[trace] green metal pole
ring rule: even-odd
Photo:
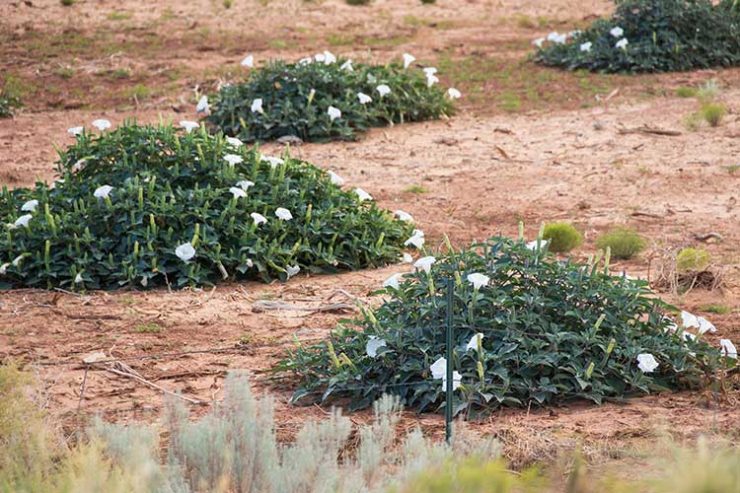
[[[448,445],[451,444],[452,436],[453,404],[453,325],[454,279],[448,278],[446,284],[447,307],[446,310],[446,359],[447,363],[446,368],[446,402],[445,409],[446,441]]]

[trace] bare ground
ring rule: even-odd
[[[69,9],[49,0],[0,5],[0,31],[12,42],[4,44],[3,68],[20,78],[52,85],[59,94],[29,100],[27,110],[12,120],[0,120],[0,184],[16,187],[54,178],[54,149],[70,142],[65,129],[104,116],[119,124],[128,117],[144,122],[192,117],[192,86],[234,76],[218,71],[225,64],[236,65],[245,51],[262,56],[305,56],[303,49],[323,49],[329,41],[333,51],[361,54],[383,60],[409,50],[432,61],[447,57],[450,81],[459,80],[466,94],[461,113],[450,120],[374,130],[359,142],[299,146],[289,152],[343,175],[349,185],[368,190],[382,207],[410,211],[435,245],[447,234],[457,246],[498,233],[514,234],[521,218],[532,237],[542,221],[569,220],[584,230],[586,241],[575,255],[583,257],[594,251],[595,236],[616,224],[628,224],[650,239],[650,248],[637,259],[613,266],[634,275],[653,275],[659,253],[691,244],[706,247],[724,271],[725,286],[716,292],[696,289],[685,295],[663,294],[670,302],[705,315],[717,325],[719,336],[740,342],[740,171],[740,71],[730,70],[638,77],[574,76],[511,61],[525,56],[529,40],[556,25],[563,30],[609,8],[606,2],[497,2],[449,1],[430,8],[414,2],[376,1],[371,7],[351,8],[340,2],[269,4],[236,1],[233,11],[225,13],[219,2],[141,2],[83,1]],[[286,284],[223,284],[212,290],[91,293],[80,296],[57,292],[22,290],[0,293],[0,357],[18,359],[35,371],[46,393],[48,410],[72,430],[99,412],[112,421],[157,420],[164,401],[162,393],[134,380],[99,370],[85,370],[80,358],[97,350],[124,361],[149,381],[207,403],[219,398],[226,371],[248,370],[258,391],[276,398],[279,431],[287,438],[306,420],[324,416],[326,409],[289,406],[291,382],[271,382],[269,371],[293,344],[293,338],[316,340],[325,337],[339,319],[352,314],[311,311],[329,302],[380,302],[367,294],[390,274],[406,267],[393,266],[380,270],[295,279]],[[719,396],[711,392],[667,394],[597,407],[583,403],[553,409],[503,410],[472,426],[498,435],[516,451],[531,450],[534,457],[546,457],[550,448],[585,440],[598,451],[649,442],[660,425],[685,438],[701,433],[739,433],[738,389]],[[672,96],[675,87],[718,78],[729,113],[718,128],[685,129],[684,121],[698,103]],[[123,67],[147,85],[167,81],[161,92],[133,102],[119,95],[139,80],[96,75]],[[70,29],[92,43],[73,56],[31,44],[32,40],[57,39]],[[524,73],[516,84],[488,79],[469,66],[476,61],[503,60],[501,67]],[[420,424],[428,433],[443,434],[440,416],[405,414],[405,425]],[[115,48],[123,46],[123,55],[97,58],[91,52],[104,46],[97,35],[110,28]],[[254,311],[257,301],[287,301],[297,309],[284,311]],[[502,109],[498,98],[503,90],[521,97],[521,109]],[[144,31],[161,35],[162,44],[150,49],[135,39]],[[631,131],[643,127],[677,130],[681,135],[665,136]],[[54,72],[59,64],[71,64],[77,74],[68,80]],[[694,236],[716,231],[724,240],[705,244]],[[533,97],[527,79],[553,73],[538,84]],[[706,314],[709,304],[728,307],[726,315]],[[522,446],[523,435],[537,438],[541,447]],[[73,93],[78,76],[91,90]],[[158,68],[178,71],[174,76],[152,75]],[[70,97],[79,107],[63,109]],[[607,103],[605,94],[620,89]],[[194,405],[196,415],[207,407]]]

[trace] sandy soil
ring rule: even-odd
[[[671,302],[701,313],[708,303],[730,307],[725,315],[706,314],[719,328],[712,338],[727,337],[740,344],[740,172],[732,172],[740,162],[740,72],[732,70],[635,78],[607,102],[593,100],[586,109],[553,104],[552,110],[507,114],[463,100],[461,113],[450,120],[374,130],[359,142],[296,146],[290,152],[342,175],[349,185],[368,190],[382,207],[410,211],[435,245],[447,234],[457,246],[498,233],[514,234],[521,218],[532,237],[543,220],[571,220],[585,232],[586,241],[575,255],[593,253],[595,236],[616,224],[629,224],[650,239],[649,250],[633,261],[619,263],[613,268],[644,276],[653,272],[659,253],[691,244],[704,246],[725,271],[725,287],[716,291],[695,290],[681,297],[664,294]],[[100,370],[86,371],[81,358],[97,351],[123,361],[151,382],[206,403],[219,398],[226,371],[248,370],[258,391],[276,398],[279,430],[288,438],[304,420],[323,417],[326,409],[289,406],[291,382],[271,382],[269,370],[292,345],[293,337],[312,341],[326,336],[339,319],[349,314],[314,310],[334,301],[380,302],[367,294],[390,274],[405,267],[393,266],[380,270],[295,279],[286,284],[226,284],[209,291],[92,293],[81,295],[30,290],[0,293],[0,359],[18,358],[38,375],[51,413],[72,429],[97,412],[115,421],[157,420],[164,401],[162,393],[134,380]],[[443,31],[424,25],[405,40],[430,59],[443,47],[462,44],[467,52],[499,50],[517,57],[535,31],[510,20],[517,14],[548,17],[564,23],[608,11],[607,1],[499,2],[446,1],[430,8],[411,1],[376,1],[373,6],[356,9],[334,0],[314,4],[237,2],[227,16],[218,2],[81,1],[69,10],[54,0],[34,0],[31,7],[20,1],[0,5],[1,30],[23,40],[31,32],[51,33],[69,28],[90,32],[112,24],[110,12],[130,12],[125,25],[160,30],[167,39],[183,38],[197,26],[226,39],[244,24],[265,53],[298,53],[293,47],[278,51],[265,44],[272,35],[311,41],[302,30],[350,32],[372,38],[383,31],[410,32],[408,16],[454,23]],[[571,444],[583,438],[598,443],[629,443],[639,437],[650,439],[653,427],[662,423],[681,436],[739,431],[738,389],[727,394],[697,393],[668,394],[601,406],[577,404],[550,410],[504,410],[473,426],[507,439],[533,429],[553,443]],[[112,105],[109,110],[91,109],[51,110],[42,104],[0,124],[0,184],[16,187],[54,178],[54,145],[67,145],[66,128],[106,116],[116,124],[129,117],[145,122],[194,116],[182,96],[194,82],[187,75],[174,90],[137,108]],[[685,129],[683,121],[698,105],[694,100],[673,97],[671,89],[639,95],[627,89],[632,84],[657,84],[668,88],[713,77],[723,82],[721,97],[731,110],[719,128]],[[232,47],[205,55],[188,45],[172,44],[178,55],[209,66],[238,59],[243,50]],[[22,72],[48,66],[49,60],[24,59],[31,49],[18,45],[9,66]],[[444,430],[440,416],[407,414],[405,420],[439,436]],[[282,301],[296,305],[292,311],[259,311],[260,301]],[[130,57],[132,66],[149,67],[163,56],[160,51],[152,56]],[[681,135],[663,136],[633,131],[644,126],[678,131]],[[509,49],[491,47],[491,39],[503,36],[517,42]],[[703,244],[694,235],[718,232],[724,241]],[[619,89],[625,78],[614,77],[609,84]],[[264,146],[276,153],[283,150],[272,144]],[[386,46],[395,53],[406,45]],[[196,415],[208,406],[192,406]]]

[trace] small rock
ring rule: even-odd
[[[90,353],[82,358],[83,363],[88,364],[92,364],[97,362],[106,360],[107,356],[102,352],[101,351]]]

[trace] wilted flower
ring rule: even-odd
[[[637,356],[638,366],[640,370],[644,373],[652,373],[659,365],[659,364],[653,355],[648,353],[642,353]]]
[[[296,265],[292,266],[287,266],[286,269],[287,278],[289,279],[298,274],[301,270],[299,265]]]
[[[693,327],[698,329],[699,334],[703,334],[707,332],[716,332],[716,327],[710,322],[705,318],[700,316],[696,316],[686,311],[681,311],[682,324],[684,328],[691,328]]]
[[[382,347],[387,347],[386,341],[375,336],[371,336],[366,344],[366,353],[369,357],[374,358],[377,356],[377,351]]]
[[[471,273],[467,277],[468,282],[473,285],[474,289],[479,289],[488,285],[490,278],[489,276],[479,273]]]
[[[545,39],[543,36],[532,41],[532,44],[539,48],[541,48],[545,40]]]
[[[188,262],[195,256],[196,252],[193,246],[189,241],[176,247],[175,252],[176,256],[184,262]]]
[[[341,110],[333,106],[329,106],[327,110],[327,114],[329,115],[331,121],[333,121],[338,118],[341,118],[342,115]]]
[[[179,122],[180,127],[186,130],[187,133],[189,133],[193,130],[200,127],[198,122],[184,120]]]
[[[210,108],[207,95],[203,95],[199,100],[196,106],[196,113],[208,113]]]
[[[243,162],[243,158],[241,156],[233,154],[224,154],[223,158],[229,165],[234,166]]]
[[[413,222],[414,220],[411,214],[408,213],[402,210],[397,210],[393,213],[399,220],[407,222]]]
[[[427,86],[430,87],[439,82],[439,78],[435,75],[427,75]]]
[[[395,273],[389,277],[384,281],[382,285],[385,289],[389,287],[395,289],[399,289],[399,282],[402,275],[403,274],[397,273]]]
[[[627,44],[628,46],[628,41],[626,38],[622,38],[615,44],[615,48],[622,49],[626,49]]]
[[[14,229],[22,226],[23,227],[28,227],[29,223],[33,216],[30,214],[24,214],[17,218],[15,222],[13,223],[12,228]]]
[[[345,70],[352,72],[353,70],[352,61],[351,59],[347,59],[340,67],[340,69]]]
[[[84,130],[84,126],[77,126],[75,127],[71,127],[67,129],[68,134],[72,136],[76,136],[82,134]]]
[[[12,264],[14,267],[18,267],[23,259],[25,255],[24,254],[20,254],[22,255],[18,255],[12,262]]]
[[[280,207],[275,210],[275,214],[280,220],[287,221],[288,221],[294,218],[293,217],[291,213],[288,209]]]
[[[226,137],[225,140],[226,140],[228,144],[232,145],[234,147],[239,147],[245,144],[239,139],[234,137]]]
[[[371,195],[362,189],[360,188],[355,188],[354,192],[358,197],[361,201],[371,200],[373,199]]]
[[[105,185],[98,187],[94,192],[94,196],[99,199],[103,199],[108,198],[110,194],[113,189],[113,187],[109,185]]]
[[[728,339],[720,339],[721,354],[726,357],[734,359],[738,359],[738,353],[736,348],[732,342]]]
[[[588,41],[588,42],[581,43],[579,47],[581,52],[590,52],[592,47],[592,42]]]
[[[475,333],[471,338],[466,346],[466,350],[478,350],[478,348],[482,346],[482,339],[484,338],[484,334],[482,333]]]
[[[404,242],[404,245],[407,246],[413,245],[415,248],[420,249],[422,248],[425,242],[424,232],[420,230],[414,230],[412,236]]]
[[[419,259],[413,264],[415,268],[422,270],[427,273],[430,273],[432,265],[436,262],[436,258],[432,256],[426,256]]]
[[[458,89],[452,87],[448,89],[447,94],[450,99],[457,99],[461,98],[462,94],[461,93]]]
[[[235,184],[243,190],[246,191],[251,187],[255,185],[254,182],[247,180],[242,180]]]
[[[1,265],[0,266],[0,275],[6,275],[7,269],[11,264],[9,263],[5,263]]]
[[[97,119],[92,122],[92,125],[98,129],[98,130],[103,131],[111,127],[111,123],[109,120],[105,119]]]
[[[252,101],[251,106],[251,112],[264,114],[263,105],[263,101],[261,98],[257,98]]]
[[[298,62],[299,65],[304,65],[311,64],[313,61],[314,60],[310,57],[305,57],[301,59]]]
[[[328,174],[330,178],[332,184],[339,186],[342,186],[344,183],[344,179],[340,176],[332,171],[328,171]]]
[[[618,26],[614,27],[609,31],[612,36],[616,38],[620,38],[623,36],[624,32],[622,28]]]
[[[405,263],[411,263],[413,262],[413,258],[409,253],[405,252],[404,252],[402,256],[402,262]]]
[[[376,87],[377,92],[379,93],[380,97],[384,97],[386,95],[391,93],[391,90],[389,86],[385,84],[381,84]]]
[[[403,56],[403,63],[404,69],[407,69],[416,59],[414,56],[408,53],[404,53]]]
[[[80,159],[74,163],[71,169],[71,171],[75,173],[81,171],[84,166],[85,162],[90,158],[86,157],[85,157]]]
[[[284,164],[284,160],[281,158],[273,156],[260,155],[260,161],[265,161],[269,163],[272,168],[274,168],[280,164]]]
[[[31,212],[35,211],[39,204],[39,201],[35,199],[25,202],[22,206],[20,211]]]
[[[426,76],[428,77],[437,73],[437,68],[433,67],[427,67],[422,69]]]
[[[247,196],[245,190],[239,187],[231,187],[229,190],[232,194],[234,198],[243,198]]]
[[[255,225],[259,226],[259,225],[267,222],[267,219],[262,215],[258,213],[255,212],[250,214],[250,215],[253,219]]]
[[[361,92],[358,92],[357,95],[359,102],[364,105],[368,103],[372,102],[372,98],[369,96]]]
[[[248,54],[241,62],[241,66],[249,68],[252,68],[254,65],[254,58],[252,54]]]

